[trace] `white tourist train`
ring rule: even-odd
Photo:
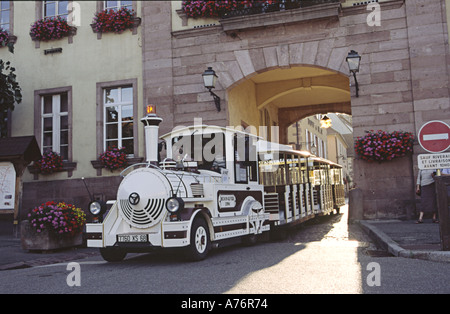
[[[117,198],[104,218],[104,206],[96,200],[89,205],[91,213],[101,218],[97,222],[86,224],[87,246],[99,248],[104,259],[108,261],[120,261],[130,252],[144,252],[159,248],[181,248],[190,260],[203,260],[211,248],[219,245],[222,241],[238,237],[249,243],[254,243],[261,234],[308,220],[318,215],[325,215],[345,205],[344,187],[341,166],[325,159],[314,156],[307,152],[293,150],[290,146],[267,142],[252,134],[230,128],[202,125],[180,128],[160,138],[165,141],[167,158],[158,162],[158,130],[161,119],[152,113],[140,120],[145,124],[147,162],[131,166],[122,172],[123,178],[118,189]]]

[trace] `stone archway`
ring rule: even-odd
[[[240,80],[238,84],[234,84],[227,90],[228,100],[229,121],[230,125],[279,126],[279,141],[287,144],[287,130],[290,124],[303,118],[318,113],[337,112],[351,114],[351,108],[349,80],[348,76],[326,68],[308,65],[296,65],[289,67],[270,69],[252,75],[245,79]]]

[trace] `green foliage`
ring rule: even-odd
[[[5,62],[2,60],[0,60],[0,137],[6,137],[7,133],[7,124],[6,119],[8,110],[14,110],[15,103],[19,104],[22,100],[22,95],[20,86],[16,79],[15,68],[11,66],[9,61]]]

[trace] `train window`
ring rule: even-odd
[[[291,156],[292,157],[287,159],[288,175],[288,184],[297,184],[301,183],[300,169],[299,160],[297,156],[293,155]]]
[[[196,161],[197,163],[198,169],[215,171],[216,172],[221,173],[221,169],[226,168],[225,137],[224,133],[207,133],[203,134],[198,134],[185,136],[181,136],[172,138],[172,157],[176,162],[187,161]]]
[[[305,157],[301,157],[300,160],[300,178],[301,182],[299,183],[307,183],[309,182],[308,179],[307,160]]]
[[[274,164],[276,169],[274,173],[275,175],[275,185],[286,185],[286,176],[285,161],[285,157],[287,157],[283,154],[280,154],[280,158],[274,162]]]
[[[260,184],[262,184],[266,186],[274,186],[276,182],[275,181],[275,177],[274,172],[276,171],[276,167],[273,160],[272,159],[273,156],[266,156],[269,157],[265,160],[261,160],[259,163],[259,167],[260,171],[259,170],[260,178]]]
[[[235,167],[235,183],[248,183],[248,181],[253,181],[253,182],[258,180],[258,173],[256,145],[255,138],[247,135],[234,134],[233,142],[235,161],[234,163]]]

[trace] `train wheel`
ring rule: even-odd
[[[104,260],[105,260],[109,262],[119,262],[123,260],[126,257],[127,253],[126,251],[118,249],[119,248],[100,248],[100,253]]]
[[[203,218],[196,218],[193,223],[191,231],[190,245],[186,248],[186,256],[189,260],[194,261],[199,261],[205,259],[211,246],[209,233],[208,226],[206,222]]]

